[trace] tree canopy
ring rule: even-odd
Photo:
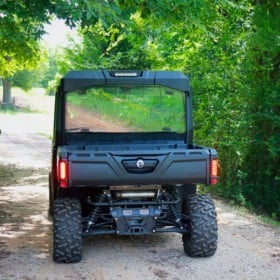
[[[29,1],[25,1],[15,0],[17,1],[3,0],[0,5],[0,76],[3,80],[3,103],[10,104],[12,101],[10,89],[10,83],[9,78],[18,71],[34,67],[38,62],[40,55],[40,49],[38,40],[44,32],[43,25],[49,18],[48,14],[46,9],[43,9],[44,1],[36,1],[36,5]]]

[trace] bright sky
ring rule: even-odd
[[[45,29],[47,33],[43,36],[42,41],[46,43],[50,48],[53,48],[61,46],[67,46],[67,42],[68,42],[67,38],[68,36],[72,37],[76,39],[77,37],[77,33],[75,29],[71,29],[67,26],[65,25],[63,20],[55,19],[54,19],[51,24],[52,25],[47,25],[46,24]]]

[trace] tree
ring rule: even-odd
[[[26,70],[22,70],[15,73],[10,80],[12,86],[15,86],[21,88],[26,91],[31,90],[35,82],[35,78],[34,72]]]
[[[250,201],[252,205],[258,209],[269,213],[280,220],[280,208],[279,204],[280,198],[280,110],[280,42],[279,43],[280,33],[279,29],[280,23],[279,15],[280,11],[280,5],[278,1],[256,1],[252,21],[254,27],[248,35],[248,51],[244,67],[248,73],[246,81],[249,85],[249,91],[246,92],[248,121],[247,133],[249,138],[246,156],[243,167],[246,176],[243,181],[244,187],[243,192],[245,197]]]
[[[35,66],[39,59],[40,53],[39,48],[38,39],[43,33],[43,23],[39,21],[38,16],[34,16],[35,11],[34,6],[30,2],[29,4],[24,1],[3,1],[0,5],[0,77],[2,77],[3,85],[3,103],[10,107],[12,102],[11,91],[11,84],[9,78],[11,78],[14,73],[21,70],[31,68]]]
[[[59,18],[64,19],[66,23],[71,27],[81,23],[84,26],[89,26],[94,22],[99,20],[104,22],[115,21],[118,14],[118,7],[113,1],[101,1],[93,0],[89,1],[81,0],[72,1],[56,0],[39,0],[35,1],[19,0],[2,0],[0,4],[0,75],[3,81],[3,103],[10,106],[12,100],[11,95],[10,83],[9,78],[16,72],[25,69],[33,68],[37,64],[39,55],[39,49],[38,40],[44,32],[44,24],[49,23],[52,16],[55,15]]]

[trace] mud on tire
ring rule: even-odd
[[[53,258],[55,262],[60,263],[75,263],[81,261],[82,257],[82,240],[81,217],[81,208],[79,200],[74,198],[59,198],[54,201],[53,222]]]
[[[213,200],[209,196],[205,195],[190,195],[184,199],[183,206],[183,213],[190,217],[190,234],[183,234],[183,240],[184,250],[186,254],[192,257],[207,257],[211,256],[215,254],[217,247],[218,233],[217,221],[217,217]]]

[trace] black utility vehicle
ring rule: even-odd
[[[218,169],[217,154],[215,149],[195,145],[192,140],[192,111],[191,92],[188,77],[179,72],[161,71],[72,71],[63,78],[56,94],[52,154],[52,167],[49,186],[50,196],[49,212],[53,217],[53,261],[66,263],[79,262],[82,258],[82,237],[107,234],[128,235],[138,235],[174,232],[182,234],[184,252],[193,257],[206,257],[214,254],[217,246],[217,225],[215,208],[212,200],[208,196],[196,194],[196,184],[213,184],[217,183]]]

